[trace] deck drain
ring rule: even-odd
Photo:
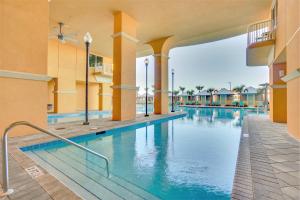
[[[33,166],[25,169],[28,174],[33,178],[36,178],[41,176],[45,174],[36,166]]]
[[[67,128],[64,127],[59,127],[55,128],[55,130],[63,130]]]

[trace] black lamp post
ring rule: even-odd
[[[145,117],[146,117],[150,116],[148,114],[148,82],[147,84],[148,80],[148,67],[149,61],[147,57],[144,61],[146,69],[146,97],[145,101],[146,99],[145,110]]]
[[[171,112],[175,112],[174,107],[174,69],[172,69],[171,73],[172,71],[172,98],[171,96],[172,100],[172,107]]]
[[[90,33],[88,32],[84,35],[84,39],[83,37],[86,47],[86,76],[85,91],[86,89],[85,94],[85,122],[84,120],[83,125],[89,125],[88,116],[88,77],[89,69],[88,71],[89,67],[89,47],[92,41],[92,38]]]

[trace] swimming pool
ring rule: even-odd
[[[105,176],[105,165],[99,158],[74,147],[58,141],[22,148],[22,150],[42,166],[46,168],[53,168],[76,183],[77,187],[81,187],[88,191],[90,195],[88,199],[94,198],[109,199],[208,199],[230,199],[236,163],[243,117],[248,113],[241,109],[199,108],[184,108],[188,115],[165,119],[107,131],[103,134],[92,133],[88,135],[71,138],[76,142],[110,158],[110,168],[111,176],[108,180]],[[58,179],[63,179],[59,174]]]
[[[85,112],[81,111],[83,112],[74,113],[58,114],[48,114],[48,124],[53,124],[60,123],[77,121],[84,120],[85,116]],[[89,111],[89,119],[100,119],[104,118],[111,117],[111,111]],[[136,109],[138,114],[140,113],[144,113],[145,111],[145,105],[143,104],[137,104]],[[149,104],[148,107],[148,112],[151,113],[153,112],[153,104]]]

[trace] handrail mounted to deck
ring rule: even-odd
[[[43,129],[25,121],[19,121],[14,123],[13,123],[8,127],[5,130],[3,135],[2,144],[2,167],[3,173],[2,171],[3,181],[3,194],[0,195],[3,196],[8,195],[12,193],[13,193],[13,189],[9,189],[9,182],[8,161],[8,157],[7,138],[8,134],[11,129],[17,126],[24,125],[22,126],[27,126],[42,132],[59,139],[67,143],[75,146],[81,149],[97,156],[105,160],[106,164],[107,177],[109,177],[109,162],[108,158],[98,153],[87,148],[72,141],[68,139],[51,132]]]

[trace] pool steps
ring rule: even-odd
[[[33,153],[36,158],[53,167],[57,170],[59,170],[54,166],[59,165],[60,167],[59,171],[74,181],[86,190],[95,196],[101,199],[123,199],[138,200],[143,199],[156,200],[160,199],[144,190],[112,174],[109,180],[105,175],[105,169],[99,166],[99,164],[94,163],[93,165],[87,166],[83,163],[85,158],[82,156],[78,156],[79,152],[69,149],[67,154],[61,151],[58,153],[56,152],[60,150],[53,151],[53,153],[44,150],[27,152],[30,157]],[[79,159],[82,158],[82,161]]]

